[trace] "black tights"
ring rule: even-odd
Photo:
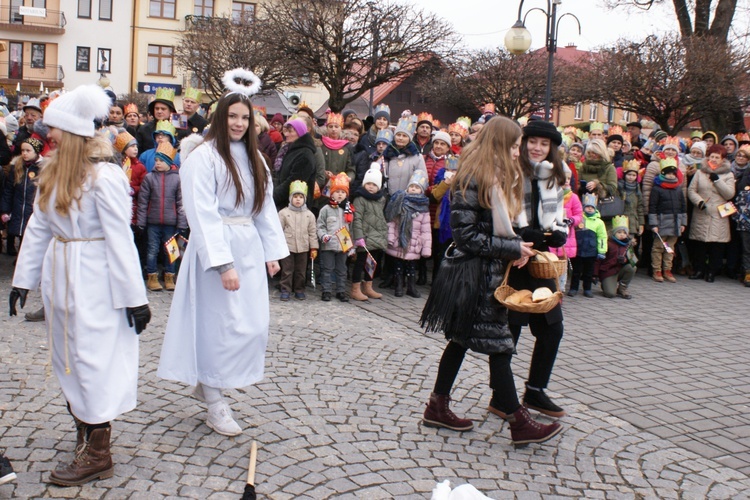
[[[490,386],[493,390],[492,400],[495,407],[508,414],[514,413],[520,406],[517,395],[511,367],[511,354],[489,354]],[[446,347],[440,361],[435,385],[433,393],[442,395],[449,395],[466,353],[467,349],[456,342],[450,341]]]

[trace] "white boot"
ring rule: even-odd
[[[199,382],[198,382],[195,387],[192,396],[196,399],[202,402],[205,402],[205,396],[203,390],[203,385]]]
[[[233,420],[229,406],[223,401],[208,406],[208,418],[206,423],[208,427],[220,434],[227,436],[236,436],[241,434],[242,430],[237,423]]]

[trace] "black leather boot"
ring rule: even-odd
[[[421,258],[417,263],[418,277],[417,275],[416,284],[422,286],[427,285],[427,259]]]
[[[412,261],[407,263],[406,278],[406,294],[412,297],[416,298],[420,298],[421,296],[420,292],[416,289],[416,262]]]
[[[404,270],[403,261],[397,260],[394,268],[395,296],[398,297],[403,297],[404,293]]]

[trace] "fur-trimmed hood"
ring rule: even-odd
[[[731,171],[731,166],[730,162],[726,159],[722,160],[722,162],[716,169],[712,170],[708,165],[708,160],[704,159],[701,163],[700,170],[708,174],[714,173],[718,175],[727,173]]]
[[[192,152],[199,146],[204,143],[204,137],[199,134],[192,134],[181,140],[180,145],[180,158],[182,164]]]

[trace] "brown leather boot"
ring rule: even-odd
[[[51,473],[49,483],[66,486],[79,486],[96,479],[105,479],[113,476],[114,470],[110,452],[110,443],[111,427],[90,430],[88,438],[84,438],[84,443],[77,448],[75,457],[72,463],[61,467]]]
[[[164,272],[164,277],[165,289],[168,291],[174,291],[175,287],[175,274],[173,273],[168,273]]]
[[[550,439],[562,431],[562,426],[557,422],[550,424],[543,424],[533,419],[524,406],[520,406],[518,410],[506,418],[510,425],[512,443],[516,448],[525,446],[530,443],[541,443]]]
[[[377,299],[381,299],[383,294],[376,292],[373,288],[372,281],[362,281],[362,290],[365,295],[370,298]]]
[[[357,282],[352,284],[351,294],[351,298],[358,301],[368,301],[368,296],[362,293],[361,288],[361,283]]]
[[[162,291],[162,287],[159,281],[157,272],[148,274],[147,286],[148,290],[153,291]]]
[[[658,282],[664,282],[664,278],[662,272],[663,271],[659,271],[655,270],[654,269],[652,277],[653,281]]]
[[[674,283],[677,281],[670,269],[665,271],[663,271],[663,277],[665,281],[669,282]]]
[[[473,424],[471,420],[459,418],[450,410],[449,405],[451,399],[449,395],[443,395],[432,393],[423,416],[423,421],[424,425],[430,427],[445,428],[461,432],[473,429]]]

